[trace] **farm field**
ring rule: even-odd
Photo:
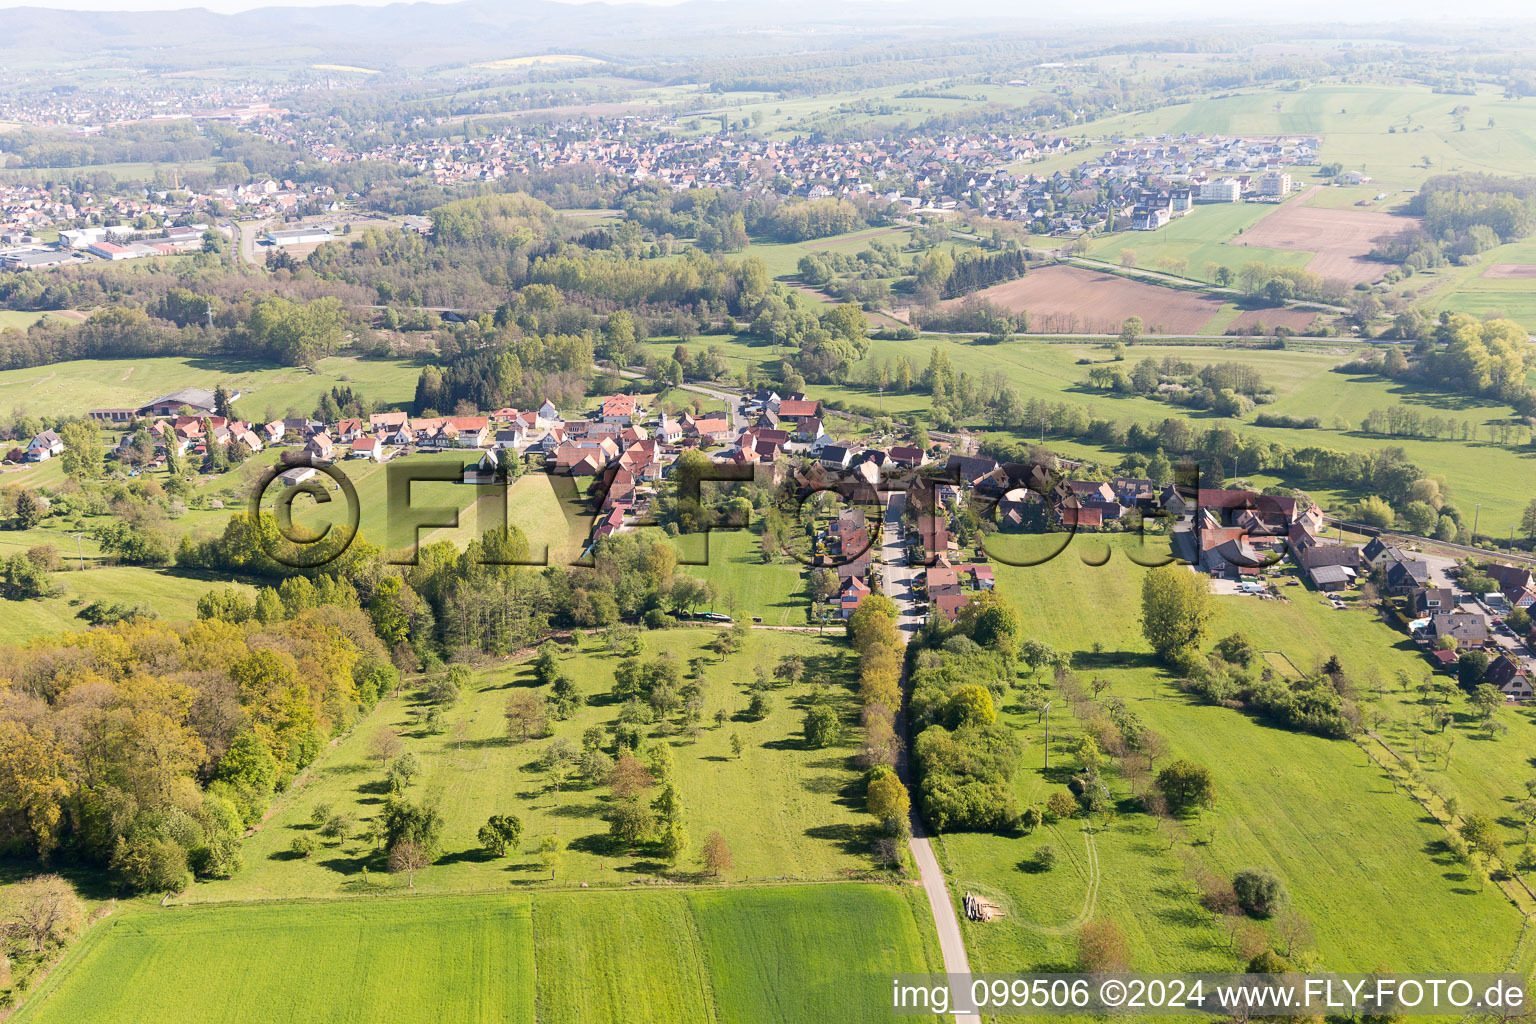
[[[569,777],[555,790],[540,765],[551,740],[565,738],[580,748],[584,729],[613,724],[621,708],[610,697],[617,658],[591,639],[559,662],[587,701],[571,718],[552,723],[552,737],[510,742],[503,711],[510,693],[534,685],[527,661],[485,668],[446,716],[446,730],[436,735],[417,722],[412,694],[384,699],[370,717],[341,739],[282,796],[260,830],[245,842],[245,869],[232,879],[198,883],[172,902],[198,902],[378,891],[396,885],[361,828],[383,805],[383,772],[368,752],[375,733],[393,727],[423,767],[408,796],[435,800],[445,818],[442,859],[415,877],[416,890],[438,892],[527,885],[550,877],[532,852],[545,836],[557,836],[564,853],[555,880],[561,884],[622,885],[671,871],[648,845],[631,852],[612,843],[604,818],[608,793]],[[686,670],[692,657],[704,658],[704,727],[697,737],[668,737],[694,852],[717,829],[734,850],[734,880],[788,877],[820,880],[867,869],[875,822],[863,813],[854,754],[857,700],[844,685],[857,669],[842,637],[753,630],[744,650],[723,663],[706,649],[716,630],[683,628],[643,633],[646,660],[670,651]],[[772,690],[772,711],[760,722],[739,715],[754,665],[770,668],[790,652],[806,658],[804,681]],[[829,684],[825,694],[849,726],[842,745],[820,750],[805,749],[801,737],[802,705],[821,680]],[[318,803],[354,818],[360,833],[297,858],[289,850],[294,837],[312,834],[311,812]],[[524,824],[521,852],[499,862],[484,855],[475,834],[491,813],[516,813]],[[692,855],[675,872],[686,880],[696,871]],[[733,733],[745,742],[740,758],[730,748]],[[727,711],[725,725],[715,725],[715,710]]]
[[[973,296],[1015,311],[1027,311],[1030,315],[1030,332],[1040,334],[1066,333],[1117,334],[1126,317],[1141,316],[1148,334],[1195,335],[1222,311],[1223,299],[1191,291],[1182,291],[1073,266],[1055,265],[1030,271],[1025,277],[974,292]],[[1298,311],[1261,308],[1255,314],[1271,324]],[[1305,321],[1310,324],[1316,314],[1305,313]]]
[[[938,969],[932,922],[907,889],[865,883],[677,892],[550,893],[370,899],[125,912],[98,925],[13,1019],[31,1024],[83,1021],[117,1024],[153,1019],[161,1024],[266,1024],[301,1020],[332,1024],[364,1024],[384,1017],[409,1024],[450,1020],[491,1024],[548,1021],[756,1024],[811,1024],[830,1019],[868,1023],[888,1019],[886,977],[895,972]]]
[[[1063,968],[1073,960],[1073,927],[1090,916],[1110,917],[1127,933],[1135,969],[1236,969],[1227,940],[1178,879],[1182,859],[1192,856],[1225,874],[1249,865],[1272,868],[1290,888],[1293,903],[1310,919],[1323,963],[1335,970],[1367,970],[1384,962],[1396,970],[1428,969],[1445,961],[1500,970],[1515,952],[1522,916],[1491,886],[1480,892],[1439,849],[1444,834],[1407,795],[1393,789],[1355,745],[1272,728],[1233,710],[1198,703],[1174,690],[1165,672],[1150,659],[1136,624],[1142,571],[1118,552],[1101,568],[1083,563],[1117,542],[1081,538],[1059,558],[1029,569],[997,565],[998,588],[1032,626],[1031,634],[1062,651],[1079,652],[1078,674],[1109,679],[1107,695],[1119,698],[1169,741],[1172,757],[1189,757],[1212,770],[1219,803],[1178,837],[1131,812],[1085,834],[1081,822],[1061,823],[1023,841],[978,834],[947,834],[941,842],[952,888],[983,892],[1003,905],[1010,915],[994,925],[963,923],[974,969]],[[1262,646],[1278,646],[1301,665],[1336,651],[1353,678],[1407,656],[1354,612],[1316,611],[1336,618],[1337,628],[1315,624],[1311,594],[1299,591],[1290,606],[1238,597],[1219,598],[1212,640],[1240,628]],[[1042,728],[1035,714],[1005,703],[1003,718],[1027,738],[1026,766],[1016,786],[1021,800],[1035,800],[1064,783],[1073,769],[1069,749],[1080,727],[1060,705],[1052,719],[1051,771],[1042,771]],[[1017,866],[1042,842],[1052,842],[1062,860],[1046,880]],[[1121,802],[1129,795],[1124,780],[1114,779],[1111,794]]]
[[[243,396],[233,404],[238,416],[264,422],[292,411],[298,416],[311,413],[321,393],[341,383],[360,391],[370,400],[392,405],[410,405],[420,367],[410,362],[347,357],[322,358],[315,370],[221,357],[216,359],[159,357],[113,360],[78,360],[25,369],[0,371],[0,408],[43,415],[75,414],[97,407],[136,407],[162,395],[186,387],[214,388],[219,383]]]
[[[1153,270],[1163,270],[1162,261],[1183,259],[1187,267],[1178,274],[1206,281],[1206,263],[1215,263],[1237,273],[1248,262],[1261,262],[1275,266],[1290,267],[1306,265],[1307,255],[1285,247],[1267,248],[1247,241],[1243,233],[1278,211],[1276,206],[1257,203],[1198,204],[1190,211],[1157,231],[1126,231],[1100,236],[1087,252],[1090,257],[1118,264],[1122,250],[1128,249],[1136,253],[1138,266]]]
[[[1304,204],[1319,188],[1314,186],[1298,201],[1288,202],[1250,228],[1243,236],[1246,242],[1260,246],[1317,253],[1306,265],[1306,269],[1327,279],[1341,280],[1352,284],[1379,281],[1391,265],[1366,258],[1370,251],[1393,235],[1418,228],[1422,222],[1417,218],[1357,209],[1320,209]]]

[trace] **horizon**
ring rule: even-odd
[[[1182,7],[1169,23],[1182,24],[1216,15],[1226,23],[1258,25],[1310,22],[1337,23],[1375,22],[1387,17],[1399,21],[1491,20],[1529,22],[1536,21],[1528,6],[1518,0],[1482,0],[1451,15],[1442,5],[1425,0],[1402,3],[1377,2],[1355,5],[1347,12],[1324,0],[1309,0],[1263,14],[1238,11],[1215,0],[1202,1]],[[372,8],[403,7],[422,5],[451,6],[472,0],[294,0],[278,3],[247,2],[243,0],[216,0],[200,3],[177,3],[172,0],[0,0],[0,10],[34,9],[60,13],[141,14],[206,11],[217,15],[232,15],[264,10],[299,10],[348,6]],[[1015,19],[1030,17],[1031,11],[1004,0],[966,0],[945,6],[945,17],[992,16]],[[574,7],[676,7],[691,3],[739,4],[740,0],[539,0]],[[887,5],[913,5],[913,0],[846,0],[848,4]],[[1127,17],[1125,11],[1117,12],[1114,4],[1099,8],[1101,17]],[[1090,15],[1078,14],[1078,20],[1093,20]],[[509,11],[520,5],[508,5]]]

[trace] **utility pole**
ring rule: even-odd
[[[81,572],[84,568],[83,559],[83,533],[76,533],[72,536],[77,540],[77,554],[79,561]]]
[[[1044,708],[1045,731],[1044,752],[1044,768],[1048,770],[1049,764],[1049,714],[1053,702],[1048,701]]]
[[[1475,547],[1478,528],[1478,523],[1480,519],[1480,513],[1481,503],[1476,503],[1475,508],[1474,527],[1472,534],[1471,542]]]

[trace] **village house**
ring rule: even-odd
[[[382,461],[384,448],[382,441],[378,438],[367,436],[362,436],[352,439],[349,458],[362,459],[377,462]]]
[[[1500,592],[1510,607],[1530,609],[1536,606],[1536,577],[1529,568],[1490,563],[1483,572],[1498,585]]]
[[[63,453],[65,446],[59,435],[51,429],[46,429],[34,436],[27,444],[25,458],[27,462],[43,462]]]
[[[599,419],[606,423],[630,424],[638,418],[642,411],[641,401],[637,396],[626,394],[617,394],[602,399],[599,405]]]
[[[1506,695],[1507,699],[1524,702],[1530,700],[1536,695],[1532,683],[1532,671],[1526,666],[1521,664],[1508,654],[1502,654],[1491,662],[1484,674],[1482,682],[1493,686]]]

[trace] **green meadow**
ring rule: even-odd
[[[42,415],[73,415],[98,407],[137,407],[163,395],[187,387],[215,388],[219,384],[242,395],[233,405],[238,416],[262,422],[287,415],[309,415],[321,394],[340,384],[361,392],[368,400],[392,406],[411,403],[420,366],[408,361],[336,356],[321,360],[313,371],[302,367],[284,367],[262,361],[225,358],[152,357],[115,360],[78,360],[25,369],[0,371],[0,408]]]
[[[1124,778],[1108,779],[1122,813],[1110,822],[1063,821],[1022,838],[979,834],[946,834],[939,843],[953,890],[981,892],[1001,904],[1009,916],[990,924],[963,923],[973,970],[1066,969],[1075,961],[1074,931],[1085,919],[1110,918],[1126,932],[1136,970],[1238,969],[1230,938],[1198,904],[1181,866],[1189,858],[1225,875],[1251,865],[1275,870],[1290,890],[1292,903],[1310,921],[1321,962],[1335,970],[1426,970],[1449,963],[1470,971],[1529,965],[1530,950],[1517,946],[1523,917],[1492,884],[1480,891],[1443,848],[1444,833],[1353,744],[1276,729],[1236,711],[1197,702],[1178,692],[1148,652],[1137,625],[1141,570],[1125,558],[1120,544],[1080,538],[1058,558],[1030,569],[996,565],[999,591],[1022,613],[1029,634],[1075,656],[1078,675],[1108,680],[1105,698],[1119,698],[1168,741],[1171,757],[1187,757],[1209,768],[1217,786],[1217,805],[1177,831],[1138,812]],[[1335,612],[1298,585],[1289,604],[1238,597],[1220,597],[1211,639],[1242,629],[1260,648],[1278,650],[1303,667],[1335,652],[1355,680],[1422,661],[1395,646],[1394,635],[1359,611]],[[1004,700],[1001,717],[1029,742],[1016,788],[1021,801],[1036,802],[1064,785],[1076,768],[1070,751],[1082,728],[1059,698],[1050,717],[1050,769],[1045,768],[1044,729],[1036,714]],[[1048,873],[1030,873],[1024,865],[1045,842],[1057,849],[1058,865]],[[1019,539],[1002,538],[997,549],[1019,551]]]
[[[572,892],[355,900],[120,912],[97,925],[13,1019],[31,1024],[66,1022],[196,1024],[365,1024],[385,1018],[407,1024],[446,1021],[527,1024],[537,1021],[736,1024],[811,1024],[827,1020],[870,1022],[886,1020],[890,974],[938,969],[937,942],[918,893],[865,883],[755,889],[588,893]]]
[[[781,554],[765,565],[762,559],[759,524],[744,530],[715,529],[707,534],[682,535],[672,542],[679,553],[680,571],[714,583],[722,596],[719,609],[736,615],[761,618],[766,625],[806,625],[810,598],[806,588],[806,569],[797,561]]]
[[[436,801],[445,818],[442,858],[415,878],[415,889],[435,892],[496,889],[549,881],[550,872],[533,852],[545,837],[554,837],[563,851],[554,882],[608,886],[697,873],[697,852],[711,832],[719,830],[735,853],[732,880],[775,878],[826,879],[869,869],[876,823],[864,813],[855,756],[858,703],[848,687],[857,668],[841,636],[753,630],[744,650],[723,662],[706,648],[716,631],[699,627],[644,633],[645,659],[670,651],[687,671],[691,659],[703,658],[704,721],[697,737],[681,733],[657,739],[669,745],[694,851],[674,870],[648,845],[625,849],[608,837],[606,789],[589,787],[573,775],[554,784],[541,765],[551,741],[564,738],[579,746],[585,729],[613,725],[621,709],[610,696],[617,658],[595,637],[561,658],[561,670],[574,680],[586,702],[569,719],[551,722],[552,735],[525,741],[509,739],[504,710],[510,694],[535,685],[527,661],[498,664],[476,673],[472,686],[446,714],[442,733],[431,732],[417,718],[414,692],[385,699],[369,718],[339,740],[277,801],[272,812],[245,846],[245,868],[232,879],[199,883],[174,900],[194,902],[367,892],[404,887],[405,880],[386,875],[383,858],[363,835],[365,821],[381,811],[385,774],[369,751],[375,733],[392,727],[423,767],[407,796]],[[771,713],[758,722],[743,715],[755,665],[768,669],[791,652],[805,658],[806,675],[800,684],[773,689]],[[842,744],[821,750],[806,748],[802,733],[803,704],[821,687],[847,726]],[[492,813],[515,813],[524,823],[521,851],[501,861],[484,855],[475,834]],[[313,834],[311,812],[320,803],[352,818],[358,827],[346,840],[324,842],[307,858],[289,852],[294,838]],[[739,758],[732,749],[733,734],[744,742]],[[727,713],[723,726],[715,723],[716,710]]]

